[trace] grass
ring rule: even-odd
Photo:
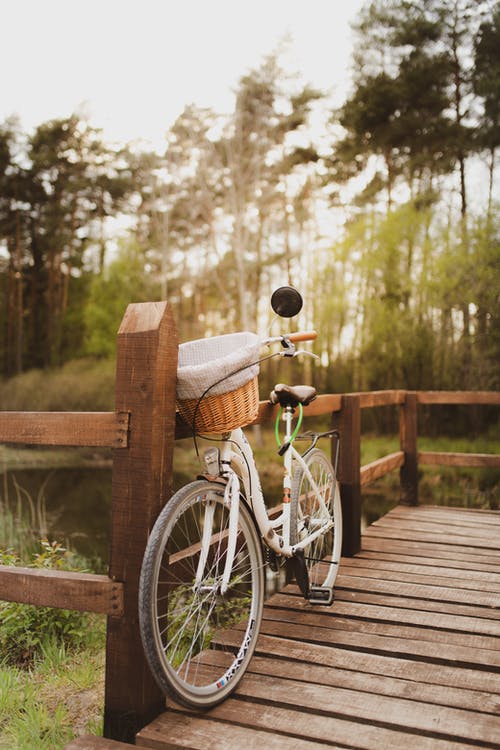
[[[59,750],[73,738],[86,733],[102,734],[102,720],[104,680],[105,617],[69,611],[2,601],[0,607],[0,750]],[[81,570],[84,566],[81,558],[70,553],[57,543],[44,540],[37,551],[21,560],[13,550],[0,551],[0,563],[8,565],[21,564],[36,568]],[[20,535],[22,523],[16,528]],[[30,546],[27,542],[24,547],[27,551]]]
[[[95,616],[91,621],[94,635],[84,649],[72,650],[51,641],[45,644],[41,655],[29,670],[6,665],[0,665],[0,750],[59,750],[72,739],[87,733],[102,734],[102,712],[104,692],[104,618]]]

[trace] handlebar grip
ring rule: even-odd
[[[317,331],[303,331],[302,332],[298,332],[290,334],[286,337],[292,342],[296,342],[311,341],[317,339]]]

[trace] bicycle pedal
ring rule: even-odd
[[[334,593],[333,588],[327,587],[318,587],[311,586],[309,590],[309,594],[308,599],[309,603],[315,605],[315,604],[328,606],[332,604],[334,599]]]

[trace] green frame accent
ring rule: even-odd
[[[289,441],[289,444],[293,443],[297,435],[302,423],[303,419],[303,407],[301,403],[298,404],[299,410],[299,414],[297,423]],[[279,407],[278,413],[275,422],[275,437],[278,447],[282,446],[279,433],[279,427],[283,411],[283,407]]]

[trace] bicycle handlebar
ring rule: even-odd
[[[263,339],[261,342],[262,345],[269,345],[277,343],[281,343],[286,346],[287,341],[291,343],[307,341],[314,341],[317,337],[317,331],[300,331],[293,333]]]
[[[313,330],[309,331],[305,331],[289,334],[285,337],[290,341],[293,342],[314,341],[317,337],[317,332]]]

